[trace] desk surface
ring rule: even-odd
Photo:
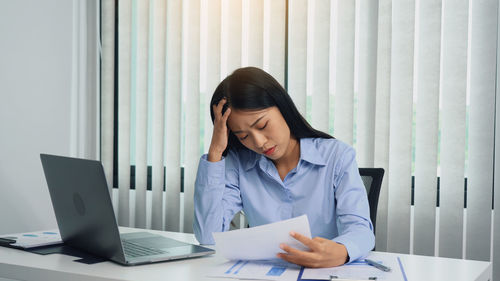
[[[45,281],[70,280],[74,281],[87,280],[187,280],[216,280],[215,278],[205,277],[206,273],[213,265],[225,262],[225,259],[217,255],[183,260],[164,262],[153,264],[128,267],[119,265],[112,262],[106,262],[90,265],[73,262],[76,258],[64,255],[56,254],[44,256],[4,247],[0,247],[0,277],[19,280],[36,280]],[[404,267],[408,280],[461,280],[465,281],[476,280],[481,281],[491,280],[492,263],[478,261],[411,255],[377,252],[373,252],[369,255],[373,258],[393,258],[400,257]],[[171,238],[190,243],[197,243],[193,234],[155,231],[151,231]],[[120,228],[124,232],[143,231],[138,229],[126,228]]]

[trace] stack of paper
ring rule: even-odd
[[[288,234],[293,231],[311,238],[309,223],[305,215],[299,217],[270,224],[251,228],[218,233],[213,233],[217,254],[221,255],[230,261],[218,265],[206,276],[220,278],[250,279],[259,280],[277,280],[282,281],[297,280],[301,271],[301,267],[276,258],[276,253],[285,252],[278,247],[283,242],[293,247],[303,250],[309,249]],[[392,261],[375,260],[392,268],[392,272],[384,272],[372,266],[362,260],[338,267],[316,269],[304,268],[300,280],[378,280],[400,280],[401,276],[396,260]]]
[[[58,230],[49,230],[47,231],[41,231],[25,233],[18,233],[12,234],[0,235],[0,238],[4,238],[3,242],[4,241],[15,241],[15,243],[2,243],[2,245],[17,248],[26,249],[44,246],[50,245],[61,244],[62,240]]]
[[[291,280],[296,281],[300,270],[300,266],[294,265],[277,258],[276,254],[284,251],[278,247],[281,243],[285,243],[295,248],[303,250],[308,250],[308,248],[290,236],[291,230],[311,238],[309,223],[306,215],[298,217],[270,224],[250,228],[218,233],[213,233],[216,244],[216,252],[231,261],[216,266],[208,276],[213,277],[218,277],[244,279],[273,280],[278,280],[282,281]]]

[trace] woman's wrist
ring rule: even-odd
[[[222,158],[222,152],[220,152],[209,149],[208,155],[207,156],[207,160],[210,162],[217,162],[221,160]]]

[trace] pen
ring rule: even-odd
[[[376,267],[376,268],[381,270],[385,272],[387,272],[391,271],[391,268],[383,265],[379,263],[369,259],[365,259],[366,262],[370,265]]]

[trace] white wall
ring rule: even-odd
[[[70,145],[71,93],[73,1],[61,0],[26,0],[18,1],[0,0],[0,234],[27,231],[57,227],[39,157],[40,152],[66,155],[70,154]]]

